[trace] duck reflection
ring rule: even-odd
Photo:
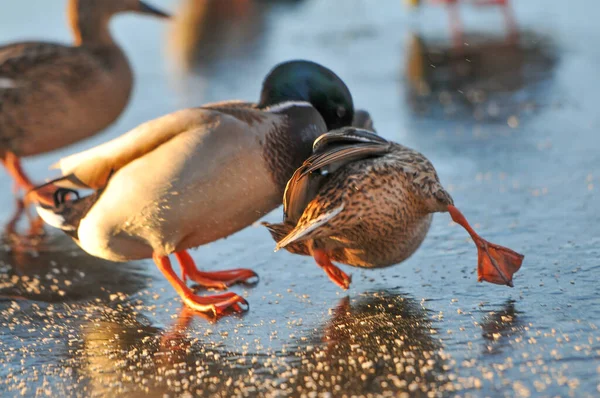
[[[298,366],[297,386],[290,386],[290,392],[302,385],[317,392],[334,391],[358,392],[365,394],[399,393],[403,392],[426,396],[427,392],[438,388],[447,382],[444,367],[445,361],[441,354],[442,344],[429,317],[428,311],[408,296],[388,291],[365,293],[354,302],[345,297],[334,310],[332,318],[313,339],[314,348],[307,347],[296,353],[299,362]]]
[[[483,317],[481,324],[483,338],[486,340],[484,348],[484,354],[497,354],[502,352],[504,348],[508,346],[511,339],[516,335],[520,335],[524,333],[524,325],[522,320],[523,314],[515,309],[515,304],[514,300],[508,300],[498,311],[492,311]]]
[[[130,295],[146,287],[146,279],[142,266],[134,264],[113,263],[90,256],[80,250],[68,235],[52,233],[44,240],[37,243],[34,248],[22,245],[22,241],[9,240],[0,251],[0,263],[2,267],[0,274],[0,298],[9,299],[22,299],[46,302],[69,302],[85,300],[106,300],[115,294]]]
[[[205,318],[203,322],[215,322],[212,318],[202,315],[184,307],[171,327],[165,331],[150,325],[148,321],[133,311],[125,309],[113,315],[106,315],[99,321],[92,321],[82,329],[82,343],[70,352],[80,380],[84,380],[87,385],[88,391],[92,396],[130,397],[145,396],[168,396],[184,394],[220,396],[239,395],[241,383],[251,374],[250,365],[240,365],[235,359],[245,357],[240,353],[223,350],[219,345],[188,336],[191,323],[198,315]],[[248,364],[257,362],[248,360]]]
[[[85,379],[91,395],[116,396],[133,396],[173,394],[224,396],[239,395],[244,391],[252,395],[269,391],[283,395],[297,395],[314,392],[350,391],[361,394],[391,392],[407,392],[422,395],[447,383],[441,344],[426,310],[410,297],[392,292],[384,291],[364,294],[354,302],[345,297],[333,311],[332,318],[309,339],[301,338],[287,344],[295,349],[252,354],[224,349],[215,339],[202,337],[201,329],[192,327],[196,314],[184,307],[173,325],[165,332],[148,324],[145,319],[124,311],[108,314],[84,327],[80,344],[72,351],[80,381]],[[196,330],[195,336],[190,336],[190,330]]]
[[[499,121],[506,122],[509,117],[536,109],[535,99],[544,88],[543,83],[552,77],[557,61],[557,54],[553,44],[549,39],[533,32],[520,32],[518,40],[486,34],[465,34],[464,40],[467,44],[458,51],[454,46],[446,41],[427,40],[416,34],[411,35],[408,45],[407,63],[405,69],[407,83],[405,87],[408,101],[416,115],[436,118],[442,116],[447,117],[472,118],[477,121]]]

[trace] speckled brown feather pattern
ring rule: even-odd
[[[296,226],[291,223],[268,226],[276,240],[281,241],[283,235],[308,229],[311,222],[325,215],[340,212],[325,223],[292,241],[285,249],[298,254],[308,254],[314,249],[322,249],[330,256],[331,260],[358,267],[382,267],[401,262],[410,256],[420,246],[429,228],[433,212],[445,210],[452,200],[449,194],[443,189],[433,166],[423,155],[411,149],[395,143],[389,143],[384,154],[348,163],[325,179],[323,184],[314,198],[306,207]]]

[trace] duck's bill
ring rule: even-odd
[[[36,205],[36,210],[38,214],[42,219],[46,223],[52,227],[67,231],[74,230],[75,228],[67,223],[65,217],[61,214],[55,212],[55,208],[41,204]]]
[[[140,1],[139,12],[146,14],[151,15],[162,18],[170,18],[169,14],[154,7],[144,2]]]

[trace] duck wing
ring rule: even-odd
[[[90,69],[96,70],[103,67],[96,57],[87,49],[83,47],[71,46],[47,42],[21,42],[0,47],[0,78],[13,79],[18,82],[33,82],[35,78],[56,79],[62,77],[67,78],[71,77],[79,79],[86,76]]]
[[[313,147],[315,151],[294,174],[288,183],[284,195],[284,222],[297,224],[294,230],[278,243],[279,249],[295,241],[312,238],[313,232],[342,212],[344,205],[341,200],[333,200],[326,207],[316,206],[319,211],[311,211],[309,216],[307,212],[309,206],[331,174],[341,169],[347,164],[368,158],[383,156],[391,151],[391,143],[377,135],[369,131],[352,128],[344,128],[323,135],[316,140]],[[341,199],[341,195],[336,197]]]
[[[154,150],[182,133],[201,127],[209,129],[215,128],[221,124],[222,116],[227,113],[223,110],[218,110],[208,106],[204,107],[181,110],[147,122],[117,138],[85,151],[71,155],[60,160],[52,167],[59,168],[64,176],[51,182],[60,187],[75,189],[82,188],[99,189],[107,184],[109,176],[124,166]],[[235,110],[238,121],[259,120],[262,116],[260,111],[252,109],[249,103],[233,102],[231,108],[240,108]],[[221,103],[219,108],[225,108],[225,104]]]

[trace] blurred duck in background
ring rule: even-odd
[[[262,4],[253,0],[181,0],[180,5],[174,16],[169,39],[169,49],[176,66],[180,72],[187,73],[191,72],[196,68],[210,67],[223,59],[233,58],[254,52],[264,30],[265,8]]]
[[[220,96],[222,92],[208,93],[215,89],[214,81],[236,82],[241,70],[252,70],[267,46],[264,41],[268,40],[269,20],[274,7],[286,9],[305,0],[179,0],[169,31],[168,52],[172,68],[170,75],[174,85],[185,99],[186,103],[197,103],[205,100],[205,97]]]
[[[190,72],[196,68],[208,67],[217,65],[219,61],[240,58],[252,58],[260,49],[260,45],[267,29],[267,22],[268,12],[275,6],[294,5],[304,0],[181,0],[178,9],[174,14],[172,27],[170,31],[169,50],[178,68],[183,72]]]
[[[126,56],[110,34],[109,21],[114,14],[130,11],[164,18],[168,15],[139,0],[70,0],[68,4],[68,16],[74,40],[73,46],[39,41],[13,43],[0,47],[0,156],[7,171],[14,179],[17,190],[30,191],[34,186],[21,167],[20,158],[45,153],[71,144],[96,134],[116,120],[128,103],[133,83],[133,74]],[[37,190],[35,200],[52,204],[51,198]]]
[[[226,237],[249,225],[279,205],[287,182],[294,172],[310,154],[314,140],[328,130],[350,125],[354,119],[353,101],[349,90],[342,80],[329,69],[310,61],[290,61],[278,65],[265,77],[259,103],[228,101],[179,111],[148,122],[118,138],[92,149],[61,159],[58,164],[64,176],[41,187],[54,193],[54,203],[48,206],[42,203],[37,210],[45,221],[71,235],[85,251],[95,256],[114,261],[152,258],[188,307],[217,316],[231,310],[239,312],[247,308],[246,300],[234,293],[202,297],[195,295],[185,284],[187,277],[203,287],[224,289],[233,284],[257,281],[257,275],[249,269],[209,272],[199,271],[186,250]],[[182,279],[174,273],[168,256],[174,253],[182,269]],[[74,189],[93,189],[94,193],[81,199]],[[367,112],[361,114],[360,122],[373,126]]]

